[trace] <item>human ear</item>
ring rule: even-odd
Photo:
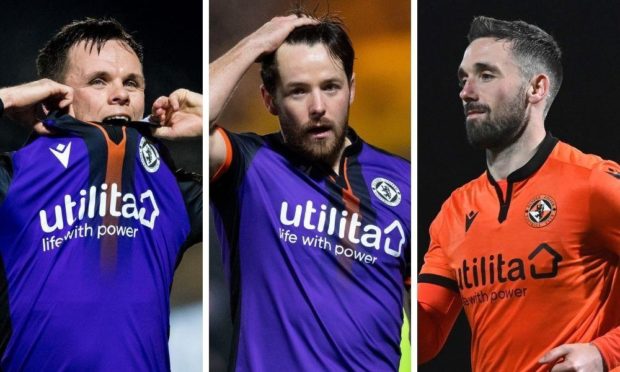
[[[273,115],[277,116],[279,112],[278,108],[275,102],[275,97],[268,92],[264,85],[261,85],[260,88],[263,101],[264,104],[268,111]]]
[[[533,104],[535,104],[545,100],[549,94],[550,90],[550,80],[548,76],[544,74],[539,74],[534,76],[530,82],[528,92],[527,90],[528,101]]]
[[[350,93],[349,104],[350,106],[353,102],[355,97],[355,73],[353,73],[351,78],[349,86],[350,88]]]

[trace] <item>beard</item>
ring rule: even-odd
[[[504,103],[496,109],[494,114],[488,105],[474,102],[468,102],[465,106],[465,111],[473,109],[479,110],[487,113],[486,118],[465,120],[467,137],[469,143],[476,148],[496,150],[505,148],[518,140],[526,129],[529,118],[529,114],[526,107],[525,92],[523,88],[512,100]]]
[[[308,122],[301,125],[289,122],[284,118],[280,117],[281,128],[285,143],[292,151],[306,160],[314,163],[317,162],[332,167],[340,155],[345,142],[346,132],[348,125],[348,113],[343,124],[338,124],[330,120],[322,118],[318,123],[314,121]],[[329,135],[324,138],[316,138],[313,136],[326,130],[330,131],[334,135]]]

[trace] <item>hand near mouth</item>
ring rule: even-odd
[[[150,117],[151,122],[157,123],[161,126],[153,129],[153,135],[159,138],[171,140],[175,140],[189,138],[201,137],[203,130],[202,107],[202,95],[185,89],[179,89],[171,93],[169,97],[163,96],[158,98],[154,103],[152,107],[152,113]]]
[[[43,125],[42,121],[50,111],[58,109],[66,112],[71,115],[74,115],[72,107],[74,92],[72,88],[49,79],[42,79],[37,81],[8,88],[0,89],[0,97],[4,105],[4,113],[7,117],[40,134],[50,134],[51,132]]]

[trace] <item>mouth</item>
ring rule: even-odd
[[[485,111],[471,110],[466,112],[466,117],[470,117],[478,115],[481,115],[485,113]]]
[[[307,130],[307,132],[312,138],[317,139],[322,139],[327,138],[332,130],[330,126],[315,126]]]
[[[122,125],[127,123],[131,121],[131,118],[127,115],[110,115],[112,116],[105,117],[102,121],[103,124],[116,125]]]
[[[485,105],[478,103],[467,103],[464,107],[465,114],[466,118],[468,118],[481,115],[487,113],[490,109]]]

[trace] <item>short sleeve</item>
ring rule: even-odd
[[[445,208],[445,203],[444,206],[431,225],[430,230],[430,241],[429,248],[424,258],[424,263],[421,269],[418,281],[421,283],[430,283],[440,285],[458,292],[457,279],[450,265],[449,261],[442,248],[443,209]]]

